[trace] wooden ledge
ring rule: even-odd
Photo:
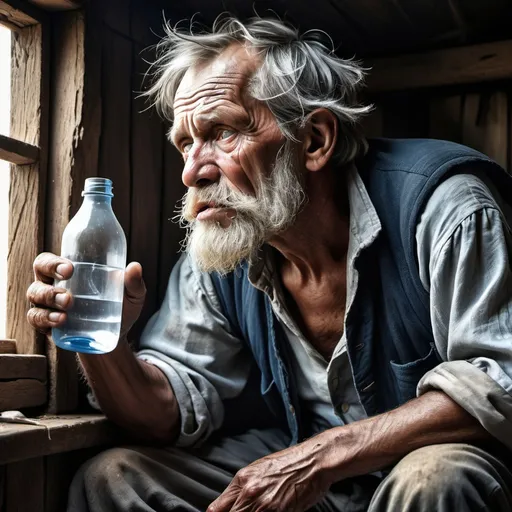
[[[13,462],[86,448],[119,442],[123,437],[121,430],[112,423],[107,420],[105,416],[97,414],[89,415],[73,415],[43,416],[35,419],[41,422],[42,426],[0,423],[0,465]]]

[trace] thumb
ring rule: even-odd
[[[124,281],[125,285],[125,291],[127,298],[133,302],[143,301],[146,293],[146,288],[142,274],[142,266],[137,262],[131,262],[126,268]]]

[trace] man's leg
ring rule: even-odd
[[[189,512],[204,511],[226,488],[238,470],[256,460],[269,454],[286,448],[289,443],[288,435],[277,429],[255,430],[234,437],[217,439],[199,448],[189,451],[172,448],[130,447],[109,449],[90,460],[77,472],[70,489],[68,512],[121,512],[180,511]]]
[[[380,485],[374,495],[368,512],[429,512],[508,511],[512,511],[512,474],[500,460],[481,448],[465,444],[441,444],[421,448],[411,453],[402,459]]]

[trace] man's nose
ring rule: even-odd
[[[220,171],[213,158],[213,154],[203,144],[194,144],[187,156],[182,175],[182,180],[186,187],[203,187],[215,182],[220,178]]]

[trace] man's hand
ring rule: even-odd
[[[41,253],[34,261],[34,271],[35,279],[27,291],[27,298],[34,305],[27,313],[28,322],[35,328],[46,333],[52,328],[62,326],[66,320],[66,311],[71,307],[73,298],[69,292],[63,288],[53,286],[54,280],[67,280],[73,275],[73,266],[71,261],[50,253]],[[142,276],[142,269],[139,263],[130,263],[126,269],[124,281],[125,287],[121,332],[121,336],[127,333],[139,316],[145,300],[146,290]]]
[[[210,505],[206,512],[257,512],[268,511],[303,512],[316,504],[325,494],[333,482],[328,475],[333,473],[328,470],[326,463],[328,459],[329,446],[317,438],[313,438],[303,443],[265,457],[256,461],[238,472],[228,487],[220,497]]]

